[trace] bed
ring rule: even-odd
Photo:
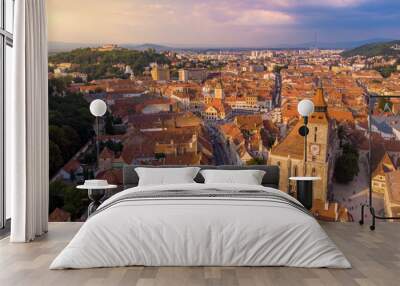
[[[103,202],[94,215],[87,220],[73,239],[51,264],[50,269],[109,267],[141,265],[148,266],[272,266],[350,268],[350,263],[327,235],[312,215],[295,199],[276,188],[279,182],[279,168],[275,166],[254,166],[249,169],[266,170],[260,185],[206,183],[199,172],[193,183],[177,184],[165,184],[146,186],[137,186],[139,179],[135,171],[137,166],[126,166],[124,170],[124,184],[126,189]],[[250,167],[224,166],[218,168],[246,170]],[[203,166],[202,169],[218,167]]]

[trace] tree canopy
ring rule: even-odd
[[[87,190],[79,190],[74,187],[67,184],[61,181],[55,181],[50,183],[49,188],[49,214],[56,208],[60,208],[70,213],[72,220],[76,220],[80,218],[85,212],[87,208],[88,203]]]
[[[107,78],[115,77],[124,78],[124,70],[117,67],[116,65],[121,64],[129,65],[135,74],[141,74],[149,64],[155,62],[161,64],[169,64],[170,62],[168,58],[163,54],[157,53],[154,49],[150,49],[143,51],[125,49],[110,51],[101,51],[93,50],[90,48],[81,48],[68,52],[64,52],[53,55],[49,57],[49,62],[56,64],[65,62],[77,64],[71,68],[71,71],[86,73],[88,76],[88,80]]]
[[[50,150],[50,175],[54,175],[57,170],[64,164],[69,161],[74,154],[87,142],[91,139],[94,133],[93,132],[92,124],[94,119],[89,110],[89,104],[86,102],[81,94],[69,93],[67,92],[65,96],[54,95],[51,90],[54,90],[55,86],[59,85],[62,86],[62,81],[55,81],[49,82],[51,89],[49,87],[49,128]]]
[[[344,144],[342,151],[342,155],[336,160],[334,172],[334,176],[337,182],[342,183],[350,183],[359,172],[359,168],[358,164],[359,156],[358,150],[351,144]]]
[[[397,45],[395,44],[400,44],[400,41],[396,40],[398,41],[383,42],[366,44],[346,51],[342,52],[342,56],[344,57],[363,56],[367,57],[382,56],[393,56],[400,55],[400,51],[392,48],[392,46]]]

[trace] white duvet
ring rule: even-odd
[[[135,265],[156,266],[277,266],[351,268],[350,264],[327,235],[314,218],[291,206],[263,200],[228,198],[186,198],[181,200],[174,198],[153,199],[137,201],[125,201],[114,205],[93,216],[86,222],[68,245],[51,264],[50,269],[108,267]],[[136,187],[129,189],[115,195],[103,203],[102,207],[131,192],[175,190],[202,190],[212,188],[231,190],[261,190],[294,199],[281,191],[260,186],[229,184],[182,184],[176,185]]]

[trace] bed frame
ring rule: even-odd
[[[204,165],[196,166],[203,170],[206,169],[232,170],[262,170],[266,172],[263,178],[262,183],[263,186],[268,187],[279,189],[279,171],[280,171],[278,166],[254,165],[248,166],[226,165],[214,166]],[[125,165],[123,168],[123,184],[125,189],[137,186],[139,181],[139,178],[135,170],[136,167],[146,167],[153,168],[151,167],[164,168],[168,168],[187,167],[180,165],[181,166],[171,165],[154,166],[144,165]],[[200,173],[193,179],[198,183],[204,183],[204,179]]]

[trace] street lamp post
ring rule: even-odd
[[[298,113],[302,116],[304,121],[304,125],[298,130],[300,135],[304,137],[304,160],[303,177],[290,177],[289,180],[296,182],[296,192],[297,198],[303,205],[305,207],[310,210],[312,209],[313,201],[313,181],[321,179],[318,177],[313,177],[307,176],[307,136],[309,132],[307,127],[308,121],[309,116],[314,112],[314,103],[310,100],[306,99],[299,102],[298,107]]]
[[[304,123],[304,124],[299,130],[300,135],[304,137],[304,176],[306,176],[307,172],[306,170],[307,166],[307,136],[309,132],[307,125],[308,123],[308,118],[314,111],[314,104],[311,100],[307,99],[303,99],[305,100],[300,101],[298,105],[298,110],[299,114],[303,117]]]
[[[96,162],[98,166],[99,152],[99,139],[98,141],[99,133],[99,117],[103,116],[106,112],[107,111],[107,107],[106,103],[103,100],[97,99],[93,101],[92,101],[90,105],[90,111],[93,116],[95,116],[96,120]]]

